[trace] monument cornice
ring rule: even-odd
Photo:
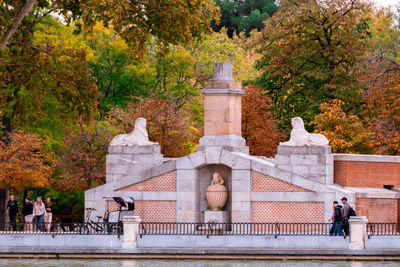
[[[237,89],[210,89],[206,88],[208,89],[203,89],[199,91],[204,95],[237,95],[241,96],[245,94],[245,90]]]

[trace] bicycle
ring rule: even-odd
[[[96,222],[91,219],[91,215],[92,211],[97,210],[94,208],[86,208],[87,211],[86,214],[85,224],[80,227],[79,232],[81,234],[86,235],[90,233],[91,233],[91,229],[96,233],[108,233],[110,234],[115,233],[119,233],[120,231],[119,226],[116,224],[109,223],[105,221],[101,222],[102,216],[97,216],[97,222]]]

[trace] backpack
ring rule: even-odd
[[[338,207],[339,206],[335,207],[334,212],[334,218],[335,222],[337,222],[342,221],[342,217],[343,215],[342,210],[340,206]]]
[[[349,207],[349,217],[352,216],[356,216],[356,213],[354,209],[350,206]]]

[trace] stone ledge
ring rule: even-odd
[[[226,81],[213,81],[209,82],[206,82],[203,90],[206,89],[232,89],[241,90],[242,86],[241,87],[241,83]]]
[[[111,144],[108,148],[108,153],[111,154],[137,154],[160,153],[160,147],[157,143],[153,145],[137,146],[111,146]]]
[[[381,162],[396,163],[400,163],[400,156],[396,156],[376,155],[356,154],[333,154],[334,160],[335,161],[349,161],[370,162]]]
[[[287,155],[295,155],[314,154],[331,154],[331,146],[295,146],[279,145],[277,148],[278,153],[276,154]]]
[[[210,95],[228,95],[237,96],[241,96],[245,94],[245,90],[237,89],[203,89],[199,91],[205,96]]]

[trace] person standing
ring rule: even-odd
[[[336,205],[334,209],[334,222],[335,220],[334,236],[342,236],[342,229],[343,215],[342,206],[340,205]]]
[[[33,208],[33,215],[35,219],[35,223],[39,231],[41,231],[44,218],[44,216],[46,213],[45,205],[44,204],[41,197],[39,196],[36,201]]]
[[[348,203],[347,202],[347,198],[345,197],[344,196],[341,200],[341,201],[343,205],[343,209],[342,207],[343,213],[343,229],[346,236],[350,235],[349,234],[349,224],[348,220],[350,215],[350,207]]]
[[[23,205],[23,209],[22,213],[24,217],[25,225],[25,231],[32,231],[33,227],[32,228],[33,214],[33,204],[30,200],[29,197],[26,197]]]
[[[337,203],[339,202],[335,201],[334,200],[332,208],[333,210],[332,216],[329,219],[330,222],[332,222],[332,225],[330,229],[329,234],[331,236],[333,236],[335,228],[335,207],[339,204]]]
[[[46,213],[44,217],[45,224],[47,232],[50,232],[52,220],[52,205],[51,198],[47,196],[45,205]]]
[[[18,204],[16,200],[15,201],[15,197],[12,193],[10,196],[10,198],[7,204],[7,209],[9,214],[9,218],[12,226],[13,231],[16,231],[17,226],[16,223],[16,217],[18,213]]]

